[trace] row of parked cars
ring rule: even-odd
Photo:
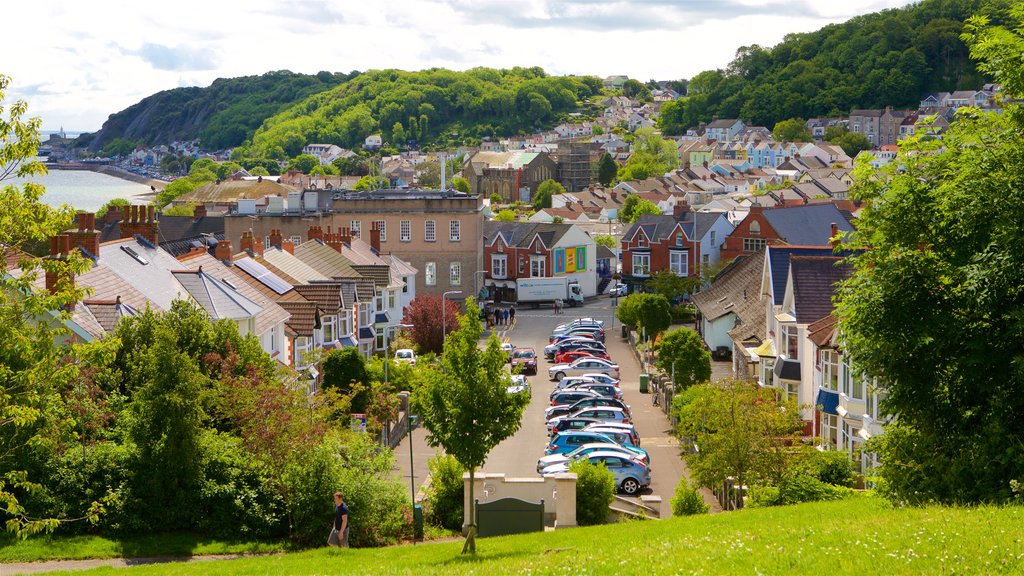
[[[549,433],[549,442],[537,465],[537,472],[544,476],[567,472],[572,461],[585,458],[595,463],[603,463],[613,474],[617,488],[628,495],[634,495],[651,484],[650,457],[640,446],[640,439],[634,427],[629,405],[624,402],[619,382],[619,367],[611,360],[604,343],[604,322],[591,318],[580,318],[555,328],[544,351],[545,357],[554,363],[548,368],[548,377],[556,383],[549,396],[551,405],[545,410],[545,424]]]

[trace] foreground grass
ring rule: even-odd
[[[1016,574],[1024,572],[1024,507],[955,509],[937,507],[895,510],[879,499],[868,497],[844,501],[745,511],[708,516],[633,523],[479,540],[476,558],[460,556],[461,542],[360,550],[318,550],[239,560],[137,567],[132,569],[132,576],[159,574],[414,574],[418,576],[433,574],[753,574]],[[114,569],[99,569],[88,574],[124,574]]]
[[[281,552],[293,548],[286,542],[238,542],[217,540],[189,534],[172,534],[118,538],[86,535],[78,536],[38,536],[23,540],[17,540],[8,533],[0,533],[0,562],[27,562],[53,560],[133,557],[185,556],[217,554],[251,554]]]

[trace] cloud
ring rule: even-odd
[[[158,70],[176,71],[215,70],[218,66],[218,60],[213,52],[205,49],[178,47],[171,47],[159,44],[145,43],[139,50],[121,50],[126,54],[137,55]]]
[[[351,22],[352,12],[341,9],[336,3],[325,0],[304,0],[300,2],[272,2],[269,6],[255,9],[254,12],[276,18],[295,20],[316,26],[345,24]]]

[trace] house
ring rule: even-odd
[[[718,274],[713,285],[693,295],[693,302],[698,312],[698,331],[710,350],[727,349],[731,351],[734,377],[742,379],[756,380],[760,358],[754,351],[765,340],[765,321],[764,304],[760,298],[764,261],[764,255],[759,253],[739,257]]]
[[[722,261],[732,260],[741,254],[748,254],[760,251],[765,245],[819,246],[826,247],[830,245],[831,239],[841,232],[852,232],[851,215],[842,213],[833,203],[823,203],[774,208],[764,208],[760,206],[751,206],[746,216],[729,235],[725,240],[721,250]]]
[[[551,155],[545,152],[529,152],[516,150],[509,152],[477,152],[467,159],[463,169],[463,175],[470,183],[472,194],[487,197],[497,194],[507,203],[529,200],[543,181],[557,178],[557,166]]]
[[[847,127],[849,131],[864,135],[873,146],[879,145],[880,141],[880,123],[884,110],[874,109],[853,109],[849,115]]]
[[[510,222],[487,222],[484,226],[484,285],[488,292],[488,297],[498,301],[515,301],[516,280],[520,278],[553,277],[564,277],[578,282],[585,298],[597,295],[597,247],[594,239],[580,228],[572,224],[561,224]]]
[[[374,134],[366,137],[364,141],[363,148],[371,151],[380,149],[383,145],[383,141],[380,134]]]
[[[695,236],[694,219],[683,220],[688,214],[681,209],[672,215],[643,215],[623,234],[621,242],[622,282],[628,285],[630,293],[641,291],[652,274],[665,271],[684,277],[699,277],[700,271],[699,257],[702,247]]]
[[[738,133],[744,129],[746,125],[741,120],[735,119],[717,119],[708,124],[705,129],[705,140],[713,140],[721,142],[727,142],[732,140],[736,137]]]
[[[621,207],[625,199],[625,194],[620,194],[618,190],[612,189],[607,190],[599,187],[590,186],[577,192],[558,194],[552,197],[552,208],[565,208],[572,206],[586,212],[597,210],[598,220],[606,222],[618,218],[618,211]]]
[[[329,164],[334,160],[340,158],[348,158],[356,155],[350,150],[345,149],[333,144],[308,144],[302,148],[302,154],[306,154],[314,156],[320,161],[321,165],[325,165]]]

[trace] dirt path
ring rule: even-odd
[[[173,557],[156,557],[122,558],[75,560],[61,560],[37,562],[15,563],[6,563],[0,564],[0,575],[7,576],[22,574],[36,574],[55,571],[64,571],[85,570],[105,566],[120,568],[152,564],[179,562],[196,562],[237,559],[254,555],[233,554],[235,555],[204,555]]]

